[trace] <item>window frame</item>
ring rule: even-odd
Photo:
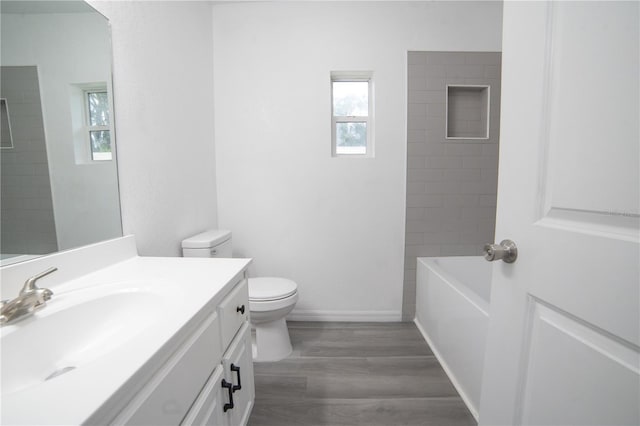
[[[374,93],[373,73],[369,71],[362,71],[344,72],[331,72],[330,85],[331,117],[331,143],[332,157],[365,158],[374,158]],[[367,116],[336,116],[334,112],[334,97],[333,82],[366,82],[368,90]],[[338,153],[336,129],[338,123],[366,123],[367,134],[365,149],[365,153]]]

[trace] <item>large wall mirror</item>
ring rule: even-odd
[[[0,249],[3,265],[120,236],[122,231],[117,175],[111,71],[111,40],[108,20],[83,1],[4,1],[0,2],[1,24],[0,69],[1,157],[1,242]]]

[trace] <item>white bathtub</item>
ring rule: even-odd
[[[417,258],[416,317],[415,322],[470,410],[477,420],[480,399],[481,383],[489,316],[492,265],[480,256],[461,256],[457,257]]]

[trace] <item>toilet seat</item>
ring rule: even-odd
[[[248,278],[248,290],[250,302],[265,302],[281,300],[288,298],[297,293],[297,284],[293,281],[285,278],[267,277],[262,277],[258,278]]]
[[[264,301],[249,300],[249,307],[250,311],[254,314],[260,312],[266,313],[267,312],[275,312],[282,309],[287,309],[291,310],[298,300],[298,293],[296,292],[291,295],[287,297],[275,300],[262,300]]]

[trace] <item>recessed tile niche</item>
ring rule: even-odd
[[[485,140],[489,138],[490,110],[490,86],[486,85],[455,85],[451,84],[446,86],[446,139],[478,139]]]
[[[0,98],[0,114],[1,118],[0,127],[1,132],[0,141],[0,148],[14,148],[13,141],[11,131],[9,113],[7,101],[5,98]]]

